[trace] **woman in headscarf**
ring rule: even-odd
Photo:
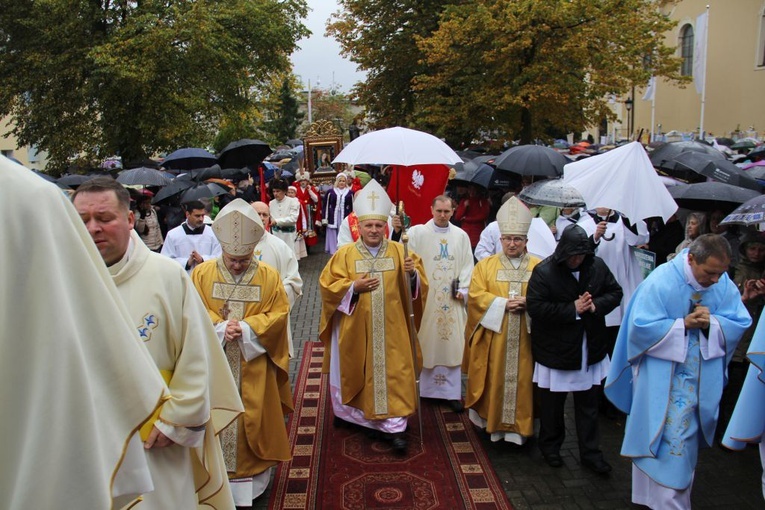
[[[348,179],[345,173],[339,173],[336,177],[335,182],[335,186],[327,192],[324,203],[323,218],[322,223],[326,226],[325,241],[325,251],[333,255],[337,250],[337,240],[338,230],[343,220],[352,210],[352,195],[348,186]]]
[[[667,261],[672,259],[684,249],[689,247],[692,242],[699,236],[707,233],[707,224],[705,212],[695,211],[688,214],[686,219],[685,230],[685,238],[677,247],[674,253],[667,256]]]

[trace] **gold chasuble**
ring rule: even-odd
[[[228,342],[225,347],[230,364],[234,355],[232,371],[238,384],[245,411],[238,421],[236,429],[227,430],[222,442],[230,479],[236,479],[257,475],[279,462],[291,459],[290,446],[283,417],[294,410],[288,374],[289,368],[287,326],[290,305],[279,275],[275,269],[254,259],[238,283],[225,266],[221,258],[201,263],[192,274],[192,280],[203,301],[214,324],[234,319],[247,323],[266,353],[248,361],[243,358],[237,342]]]
[[[342,403],[362,410],[366,419],[375,420],[408,416],[414,413],[416,406],[415,377],[422,365],[420,347],[416,344],[416,364],[413,358],[408,321],[404,284],[409,285],[410,279],[403,269],[404,259],[403,244],[383,240],[375,258],[360,240],[353,244],[342,246],[327,263],[320,277],[322,307],[320,338],[326,345],[323,370],[328,373],[333,327],[339,326],[338,340]],[[375,291],[360,293],[351,314],[336,312],[354,281],[367,273],[380,279],[381,284]],[[416,254],[410,252],[420,279],[420,293],[412,303],[415,319],[415,328],[419,328],[428,289],[421,260]]]
[[[531,343],[526,314],[504,313],[500,334],[483,327],[481,323],[495,299],[526,295],[528,282],[532,271],[540,259],[526,254],[521,260],[520,266],[516,269],[504,254],[500,253],[482,260],[475,267],[469,291],[468,306],[468,320],[465,332],[467,342],[463,364],[463,372],[468,373],[465,406],[475,410],[487,423],[486,432],[512,432],[528,437],[533,435],[533,363],[531,351]]]

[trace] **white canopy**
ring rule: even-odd
[[[653,167],[642,145],[638,142],[632,142],[602,154],[567,164],[564,168],[564,182],[579,190],[589,208],[604,207],[621,212],[633,222],[651,217],[662,217],[665,222],[675,213],[678,207]]]

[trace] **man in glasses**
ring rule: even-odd
[[[468,301],[468,320],[465,334],[467,339],[463,370],[468,376],[465,404],[469,409],[469,417],[474,424],[486,430],[494,441],[502,440],[521,445],[533,434],[533,401],[531,341],[526,310],[526,292],[529,279],[539,259],[527,253],[527,234],[533,217],[526,206],[513,196],[504,203],[497,214],[502,252],[479,261],[473,272]]]

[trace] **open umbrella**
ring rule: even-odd
[[[588,208],[605,207],[621,212],[632,221],[640,220],[651,217],[661,217],[666,221],[677,210],[677,206],[667,189],[653,168],[645,151],[640,143],[635,141],[616,148],[607,152],[566,165],[564,173],[564,181],[578,190],[583,196]]]
[[[561,179],[547,179],[535,182],[523,189],[519,195],[519,199],[527,203],[534,205],[542,205],[558,207],[580,207],[585,206],[585,201],[580,192],[573,187],[567,184]]]
[[[494,162],[494,166],[499,170],[509,171],[524,176],[534,176],[557,177],[563,175],[563,167],[570,162],[567,158],[552,148],[536,145],[521,145],[510,149],[497,156]]]
[[[240,168],[248,166],[255,167],[273,152],[269,145],[265,142],[255,139],[241,139],[230,143],[221,151],[218,157],[218,163],[223,168]]]
[[[759,145],[759,141],[753,138],[748,137],[739,140],[729,147],[732,149],[751,149]]]
[[[304,145],[304,144],[303,140],[297,139],[290,139],[285,142],[285,144],[290,146],[293,147],[300,146]]]
[[[60,177],[56,181],[57,184],[72,187],[76,187],[82,184],[87,181],[91,180],[97,177],[101,177],[106,176],[101,174],[90,174],[86,175],[80,174],[71,174]]]
[[[759,191],[763,187],[738,167],[732,163],[726,160],[720,160],[708,154],[690,151],[678,154],[674,159],[675,162],[699,174],[724,183]]]
[[[765,195],[761,195],[741,204],[720,222],[721,225],[732,224],[738,224],[747,226],[759,224],[765,222]]]
[[[751,151],[746,155],[747,159],[752,161],[756,161],[761,159],[765,159],[765,145],[756,148]]]
[[[135,168],[121,171],[116,180],[124,185],[163,186],[169,184],[172,180],[156,169],[144,167]]]
[[[757,191],[719,182],[704,182],[678,186],[674,186],[669,189],[669,193],[680,207],[693,210],[708,211],[719,209],[725,210],[747,201],[760,195]]]
[[[180,202],[184,203],[202,199],[203,198],[210,198],[230,193],[230,188],[226,187],[214,182],[204,183],[196,184],[182,192]]]
[[[153,205],[181,194],[184,191],[194,186],[195,182],[189,178],[183,177],[179,177],[175,179],[170,183],[159,190],[154,197],[152,201]]]
[[[189,170],[207,167],[214,164],[217,160],[215,156],[204,149],[198,148],[183,148],[175,151],[165,157],[162,166],[166,168],[180,170]]]
[[[726,160],[725,155],[721,152],[709,145],[698,141],[679,141],[675,142],[669,142],[662,145],[653,150],[650,154],[650,162],[656,168],[664,170],[675,170],[677,166],[675,159],[681,152],[698,152],[706,154],[717,160]]]
[[[344,163],[349,165],[366,164],[380,164],[406,166],[436,164],[455,165],[463,160],[445,143],[436,137],[425,132],[399,127],[394,127],[365,133],[348,144],[334,159],[332,163]]]

